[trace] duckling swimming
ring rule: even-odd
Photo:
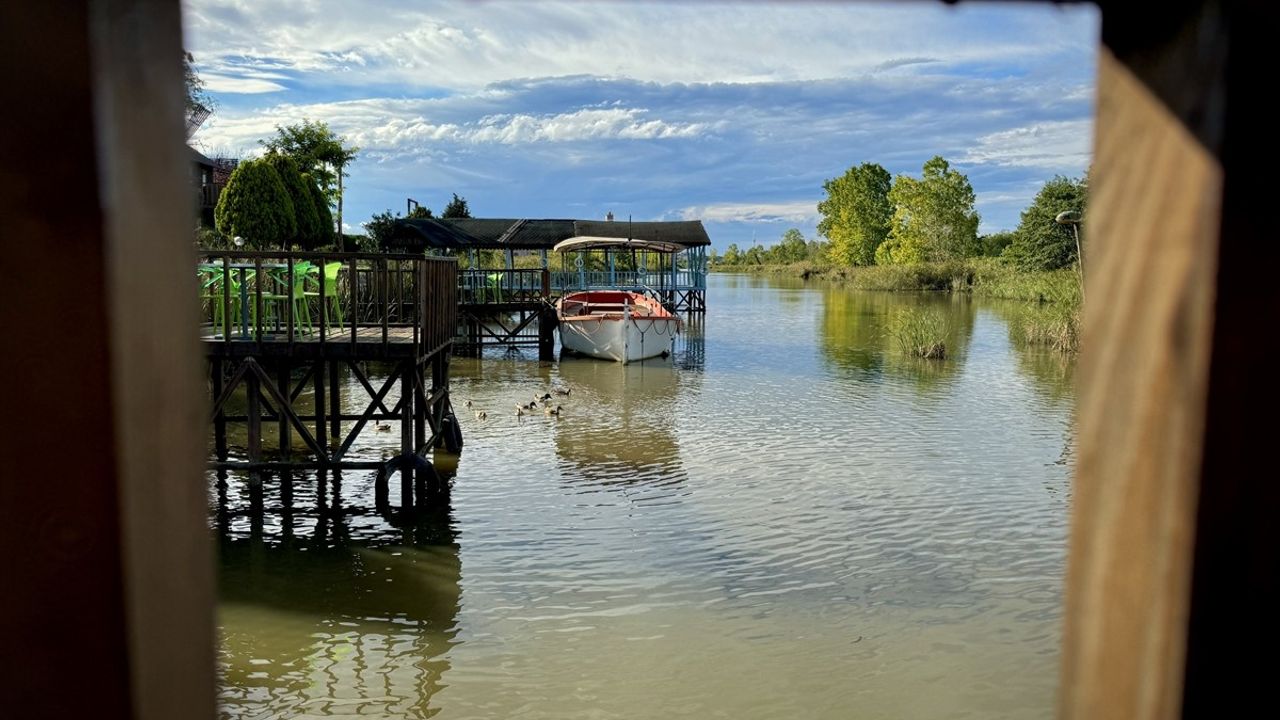
[[[378,432],[390,432],[392,428],[391,424],[387,424],[379,423],[375,422],[375,430]]]
[[[487,419],[487,412],[483,410],[476,410],[475,415],[476,419],[482,421]]]
[[[554,408],[548,407],[544,409],[544,414],[548,416],[558,416],[561,412],[563,406],[557,405]]]
[[[562,396],[568,396],[571,392],[571,388],[565,387],[554,387],[553,389],[556,394]]]

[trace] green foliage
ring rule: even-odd
[[[317,224],[317,229],[313,245],[303,245],[304,249],[312,250],[332,243],[334,238],[334,220],[327,199],[313,178],[308,173],[301,176],[316,214]]]
[[[434,216],[432,212],[429,208],[422,205],[416,205],[409,213],[406,217],[408,219],[432,219]]]
[[[293,212],[296,230],[296,235],[289,239],[289,243],[296,243],[304,249],[310,249],[321,245],[320,238],[319,220],[310,191],[305,183],[296,163],[292,158],[275,152],[266,154],[260,161],[269,164],[276,172],[289,195]]]
[[[269,162],[260,159],[241,162],[231,175],[215,209],[215,220],[218,231],[228,237],[242,236],[247,248],[266,249],[276,247],[283,248],[298,234],[292,201],[279,175]]]
[[[469,209],[468,204],[465,198],[460,198],[456,193],[452,193],[452,199],[445,208],[442,214],[442,218],[448,219],[457,218],[472,218]]]
[[[1005,254],[1021,268],[1027,270],[1051,270],[1068,267],[1074,264],[1077,258],[1076,238],[1070,225],[1060,225],[1054,220],[1061,211],[1072,210],[1085,213],[1087,200],[1087,180],[1056,176],[1042,187],[1029,207],[1021,213],[1020,223]],[[1080,240],[1083,245],[1085,237],[1081,232]]]
[[[817,232],[830,240],[830,257],[835,263],[847,265],[869,265],[875,262],[877,248],[884,242],[890,230],[893,211],[889,198],[892,177],[884,167],[874,163],[865,163],[849,169],[842,177],[827,180],[823,186],[828,196],[817,205],[822,217]]]
[[[986,257],[1000,257],[1012,243],[1014,237],[1014,233],[1005,231],[983,235],[978,238],[979,254]]]
[[[393,232],[396,220],[400,217],[398,212],[394,214],[389,209],[381,213],[374,214],[371,219],[363,224],[366,232],[365,240],[362,244],[361,249],[366,252],[376,252],[386,248]]]
[[[874,252],[877,264],[906,264],[961,259],[979,254],[977,235],[979,217],[974,209],[975,194],[966,176],[952,169],[942,157],[936,156],[924,164],[922,177],[919,181],[906,175],[897,176],[887,196],[894,209],[889,238]]]
[[[736,243],[730,243],[721,259],[722,264],[729,266],[735,266],[741,264],[742,260],[742,255]]]
[[[184,51],[182,56],[185,92],[185,106],[188,117],[202,111],[211,111],[214,106],[213,101],[205,89],[205,84],[193,67],[194,60],[193,55],[189,52]]]
[[[771,261],[781,263],[792,263],[804,260],[807,255],[807,244],[803,234],[798,229],[792,228],[785,232],[778,244],[774,246],[766,253]]]
[[[309,173],[332,203],[337,200],[338,175],[355,158],[360,148],[345,146],[345,139],[337,135],[323,122],[304,119],[301,123],[277,128],[275,137],[259,142],[268,150],[286,155],[294,159],[301,172]]]

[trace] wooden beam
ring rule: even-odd
[[[0,100],[12,111],[0,136],[0,210],[8,235],[5,281],[0,287],[0,327],[43,342],[4,345],[0,369],[10,379],[6,399],[16,407],[47,406],[55,415],[40,423],[11,423],[0,437],[6,480],[0,484],[0,544],[21,549],[6,566],[5,639],[17,650],[4,654],[5,708],[23,717],[212,718],[214,714],[213,558],[207,538],[203,469],[205,408],[195,333],[172,334],[199,319],[190,237],[193,218],[190,171],[183,145],[181,35],[177,0],[70,0],[54,3],[0,4]],[[73,353],[48,328],[76,326]],[[68,690],[68,659],[74,657],[74,690]],[[52,478],[48,469],[51,456],[62,471]]]
[[[1140,4],[1104,3],[1095,152],[1087,230],[1090,273],[1080,374],[1080,446],[1073,509],[1060,713],[1063,718],[1157,718],[1247,715],[1256,694],[1241,689],[1265,687],[1269,666],[1241,648],[1246,640],[1266,649],[1273,645],[1280,559],[1272,515],[1280,502],[1280,487],[1271,477],[1273,426],[1256,415],[1280,402],[1274,359],[1280,349],[1267,323],[1280,316],[1280,295],[1270,274],[1280,261],[1267,214],[1276,201],[1255,174],[1259,148],[1271,147],[1270,116],[1252,73],[1267,65],[1276,12],[1263,4],[1178,1],[1155,13]]]

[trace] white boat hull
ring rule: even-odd
[[[679,320],[674,317],[602,316],[562,318],[559,325],[562,347],[574,352],[593,357],[627,363],[672,353],[675,337],[679,330]]]

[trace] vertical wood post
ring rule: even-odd
[[[228,456],[225,411],[220,407],[213,418],[215,441],[215,457],[220,461],[226,461]],[[216,399],[222,396],[224,382],[224,373],[222,360],[218,358],[211,359],[212,395]]]
[[[341,400],[339,386],[339,361],[332,359],[328,361],[329,379],[329,398],[330,408],[329,412],[330,424],[330,437],[336,442],[341,438]]]
[[[292,428],[285,411],[292,408],[291,397],[291,377],[289,361],[285,359],[279,359],[277,369],[277,385],[286,404],[279,409],[278,425],[279,447],[282,456],[287,459],[291,454],[292,438],[291,440]]]
[[[400,416],[401,455],[399,460],[401,483],[401,506],[404,511],[412,510],[413,504],[413,493],[415,469],[412,461],[414,453],[413,444],[413,427],[412,423],[414,406],[412,373],[415,372],[415,362],[411,360],[403,360],[400,380],[402,397]]]

